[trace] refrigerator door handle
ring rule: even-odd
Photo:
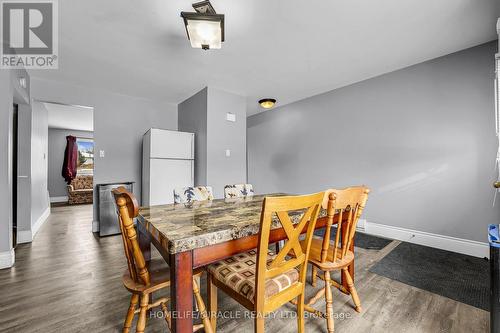
[[[194,159],[191,164],[191,180],[192,186],[196,185],[194,183]]]
[[[195,151],[194,153],[195,145],[195,134],[192,134],[191,141],[191,157],[194,161],[195,155]]]

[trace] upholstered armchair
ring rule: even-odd
[[[78,176],[72,180],[71,184],[67,186],[68,192],[68,204],[74,204],[93,203],[93,175],[85,175],[83,176]]]

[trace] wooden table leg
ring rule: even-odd
[[[170,290],[170,294],[172,302],[172,318],[171,331],[174,333],[178,333],[193,332],[193,263],[192,250],[171,255],[170,260],[170,279],[171,283]]]
[[[151,238],[150,234],[146,231],[142,225],[138,223],[137,226],[138,233],[139,245],[144,257],[145,261],[147,262],[151,260]]]

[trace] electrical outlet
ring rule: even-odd
[[[230,157],[231,155],[231,150],[227,149],[226,148],[225,155],[226,157]]]
[[[102,158],[106,157],[105,156],[105,151],[104,150],[100,150],[99,152],[99,156]]]

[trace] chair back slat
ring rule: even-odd
[[[118,217],[122,240],[124,248],[124,250],[127,261],[128,270],[131,277],[134,281],[137,281],[137,274],[134,263],[133,259],[133,255],[130,248],[131,248],[129,241],[126,236],[125,230],[123,224],[120,220],[120,217]],[[119,214],[119,209],[117,209],[117,213]]]
[[[352,209],[348,208],[347,209],[347,219],[345,223],[345,225],[346,231],[345,229],[343,244],[341,244],[342,252],[342,256],[341,258],[342,260],[347,253],[348,248],[349,249],[348,245],[349,245],[351,231],[352,221]]]
[[[364,186],[357,186],[339,190],[335,189],[326,190],[323,202],[323,208],[327,209],[327,230],[325,233],[322,244],[322,252],[321,261],[324,262],[328,261],[328,256],[322,254],[331,251],[332,255],[332,262],[341,261],[347,254],[353,242],[356,230],[357,223],[364,209],[370,190]],[[338,221],[335,238],[333,244],[330,240],[330,234],[328,231],[333,224],[335,214],[338,214]]]
[[[344,249],[345,254],[349,248],[350,248],[355,234],[357,221],[359,220],[354,217],[358,214],[357,213],[359,206],[359,204],[357,204],[354,209],[350,209],[349,212],[349,216],[347,224],[349,228],[347,235],[347,243]],[[355,221],[352,220],[355,219]]]
[[[333,206],[334,194],[325,194],[326,197],[332,196],[332,200],[327,202],[327,225],[324,236],[322,245],[321,258],[322,261],[326,260],[328,253],[328,248],[331,232],[331,227],[333,222],[334,208]],[[333,216],[330,220],[329,216],[331,215]]]
[[[289,270],[295,268],[299,269],[299,283],[305,283],[308,256],[314,229],[320,211],[324,192],[314,194],[299,196],[269,197],[265,197],[262,207],[259,238],[258,240],[257,257],[255,303],[257,307],[257,311],[262,308],[264,303],[266,279],[272,278]],[[272,260],[268,262],[269,237],[273,220],[274,219],[279,221],[287,237],[285,244]],[[307,246],[305,251],[301,248],[299,237],[307,225],[306,242]],[[287,256],[291,253],[295,254],[292,258]],[[296,223],[292,222],[294,219]]]
[[[134,226],[133,219],[137,217],[139,210],[139,205],[134,195],[126,190],[123,186],[112,190],[117,208],[117,211],[124,248],[125,255],[127,259],[127,263],[130,276],[135,282],[146,285],[150,285],[150,275],[146,266],[146,263],[138,242],[137,233]]]
[[[340,222],[338,225],[337,223],[337,228],[335,238],[335,245],[333,249],[334,254],[333,254],[332,258],[337,258],[337,252],[341,253],[340,254],[340,258],[342,259],[343,255],[342,249],[339,249],[338,245],[344,242],[345,240],[346,239],[341,239],[342,235],[342,230],[343,226]],[[343,217],[343,212],[344,211],[340,210],[339,215],[339,221],[342,221]],[[327,242],[326,246],[328,247],[330,244],[330,238],[325,241]],[[334,203],[332,203],[332,206],[334,206]],[[333,221],[333,216],[332,218],[332,223]],[[326,260],[327,259],[323,260],[326,261]]]

